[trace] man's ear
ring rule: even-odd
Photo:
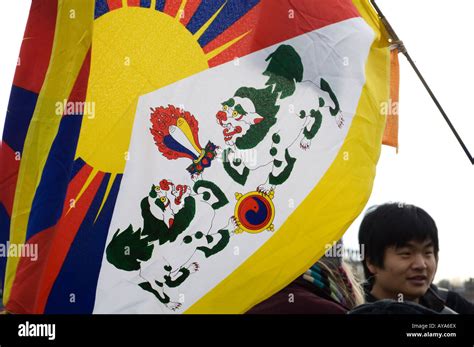
[[[367,267],[372,274],[375,275],[377,274],[378,267],[372,263],[371,259],[369,258],[367,258],[366,263]]]

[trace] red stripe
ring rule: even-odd
[[[67,212],[73,202],[72,200],[77,197],[81,189],[84,185],[87,179],[92,171],[92,167],[86,164],[79,170],[79,171],[70,183],[69,183],[64,204],[62,216]]]
[[[68,101],[75,102],[85,102],[86,97],[88,82],[90,68],[91,52],[90,48],[85,58],[70,94]]]
[[[262,0],[262,2],[214,40],[204,47],[204,51],[207,53],[252,29],[246,37],[208,62],[209,66],[213,67],[262,49],[278,43],[344,20],[360,16],[351,0],[319,0],[315,6],[314,0],[299,0],[297,8],[288,0],[284,1]]]
[[[4,205],[9,216],[11,216],[12,212],[14,198],[19,169],[20,161],[15,159],[16,155],[12,148],[8,144],[4,142],[0,142],[0,162],[2,166],[0,173],[0,203]]]
[[[167,0],[165,4],[165,6],[163,12],[173,17],[175,17],[181,5],[181,0],[177,1],[175,0],[173,1]]]
[[[184,26],[188,26],[187,25],[193,16],[199,6],[201,2],[201,0],[189,0],[186,4],[184,10],[183,18],[180,19],[180,21]]]
[[[128,6],[135,7],[139,7],[140,5],[140,0],[128,0]]]
[[[110,11],[112,11],[116,9],[122,8],[122,0],[107,0],[107,3]]]
[[[48,68],[53,44],[55,30],[57,11],[57,0],[37,0],[32,2],[19,57],[19,64],[16,69],[13,83],[14,85],[39,94]]]
[[[54,230],[55,227],[51,227],[31,237],[26,243],[26,245],[37,245],[38,249],[38,260],[34,262],[31,258],[25,257],[20,258],[14,282],[12,286],[10,298],[6,306],[7,311],[16,314],[30,314],[35,313],[34,308],[36,307],[37,295],[36,288],[41,281],[44,270],[44,264],[49,255],[51,247],[52,239],[50,235]]]

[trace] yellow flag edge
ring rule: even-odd
[[[91,44],[92,26],[94,15],[94,2],[79,0],[58,0],[58,7],[52,52],[44,83],[41,90],[27,134],[21,160],[12,214],[10,230],[10,244],[20,244],[25,243],[28,221],[35,192],[39,183],[44,166],[53,142],[58,130],[62,115],[56,115],[56,103],[68,98]],[[7,261],[4,286],[3,305],[8,304],[19,261],[19,257],[10,257]]]

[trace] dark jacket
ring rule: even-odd
[[[455,292],[444,289],[440,289],[436,286],[432,284],[426,293],[419,299],[419,304],[438,313],[447,314],[474,314],[474,305]],[[366,300],[368,303],[378,301],[370,292],[372,287],[369,283],[364,286]]]
[[[453,291],[448,290],[443,288],[439,288],[432,284],[427,293],[419,300],[423,304],[430,305],[429,301],[431,296],[434,296],[440,299],[444,305],[459,314],[474,314],[474,304],[470,302],[463,297],[459,294]]]
[[[361,305],[350,311],[349,314],[365,314],[382,314],[387,315],[393,314],[397,315],[404,314],[414,315],[439,314],[436,311],[429,309],[424,306],[411,302],[399,302],[395,300],[387,299],[383,299]]]
[[[348,310],[332,300],[323,297],[317,294],[313,285],[300,277],[280,291],[251,309],[246,313],[251,314],[345,314]]]

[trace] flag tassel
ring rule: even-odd
[[[429,94],[439,110],[442,115],[470,161],[474,166],[474,159],[467,147],[449,118],[435,95],[426,81],[415,63],[408,52],[402,40],[401,41],[395,31],[382,12],[374,0],[369,0],[376,11],[381,21],[384,25],[390,37],[390,42],[397,46],[399,52],[403,54],[406,58]]]

